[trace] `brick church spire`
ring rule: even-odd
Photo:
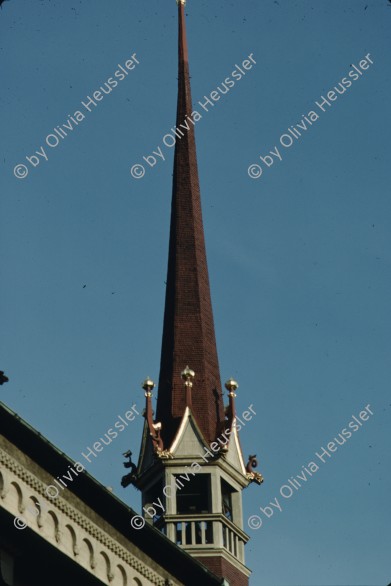
[[[189,400],[181,375],[187,364],[195,373],[191,393],[191,409],[200,430],[208,442],[214,441],[220,432],[225,419],[218,362],[208,274],[201,206],[194,129],[190,82],[185,19],[185,0],[177,0],[179,17],[179,65],[177,110],[176,125],[184,135],[176,141],[174,166],[168,269],[157,407],[157,420],[162,423],[161,434],[165,448],[169,448],[176,433]]]
[[[240,445],[236,417],[235,400],[238,383],[230,378],[225,384],[229,399],[228,407],[224,409],[215,337],[202,218],[194,130],[194,123],[198,118],[192,109],[184,8],[185,0],[177,0],[179,19],[179,63],[177,117],[177,139],[175,147],[169,252],[162,346],[156,418],[152,407],[152,394],[155,384],[149,377],[143,383],[146,401],[144,414],[145,422],[137,466],[130,461],[123,464],[132,471],[122,478],[122,487],[133,483],[141,492],[145,519],[162,532],[230,586],[248,586],[250,571],[245,565],[244,547],[249,538],[243,527],[242,492],[251,482],[262,483],[262,475],[254,471],[257,461],[255,455],[250,457],[246,466]],[[132,457],[129,449],[125,457]]]

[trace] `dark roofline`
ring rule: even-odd
[[[199,584],[201,580],[204,585],[216,586],[222,584],[222,580],[156,529],[147,523],[143,529],[137,531],[131,528],[130,522],[132,517],[138,514],[85,471],[79,475],[74,483],[68,486],[68,490],[75,495],[120,533],[163,568],[188,586]],[[63,474],[69,464],[73,465],[74,461],[3,403],[0,401],[0,426],[1,434],[53,477]]]

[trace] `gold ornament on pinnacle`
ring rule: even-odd
[[[235,392],[238,388],[239,386],[237,382],[231,377],[225,384],[225,388],[229,391],[229,395],[234,397],[236,396]]]
[[[195,376],[195,372],[187,366],[186,367],[181,373],[181,376],[184,381],[185,381],[185,385],[189,387],[192,387],[192,380]]]
[[[142,386],[145,392],[145,396],[152,396],[152,391],[155,386],[155,383],[149,378],[151,377],[147,377],[143,383]]]

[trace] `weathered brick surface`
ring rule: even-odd
[[[230,586],[248,586],[249,582],[248,578],[233,565],[228,562],[228,561],[221,557],[200,557],[198,558],[195,556],[199,561],[211,571],[219,577],[224,578],[229,582]]]
[[[184,136],[177,140],[175,151],[168,267],[157,410],[157,420],[162,422],[162,437],[167,448],[174,436],[186,406],[184,384],[181,378],[181,372],[187,365],[195,371],[192,399],[193,412],[202,431],[209,442],[213,441],[220,432],[220,426],[224,419],[224,413],[210,293],[202,217],[194,131],[194,126],[186,116],[191,117],[192,107],[184,12],[184,6],[179,4],[179,68],[177,114],[177,127],[187,119],[190,130],[184,131]]]

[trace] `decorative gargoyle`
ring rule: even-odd
[[[133,453],[129,450],[122,454],[126,458],[128,458],[128,461],[123,463],[124,467],[127,468],[131,468],[131,472],[128,474],[122,477],[121,482],[121,486],[125,488],[126,487],[131,484],[132,484],[136,481],[137,477],[137,466],[133,463],[131,458]]]
[[[160,422],[156,422],[151,425],[153,431],[149,431],[154,445],[154,448],[155,452],[163,452],[164,448],[163,439],[162,441],[161,434],[161,429],[162,425]]]
[[[258,462],[256,458],[256,455],[250,455],[249,458],[248,462],[246,466],[247,478],[251,482],[255,482],[260,485],[264,482],[264,480],[261,474],[253,470],[258,467]]]

